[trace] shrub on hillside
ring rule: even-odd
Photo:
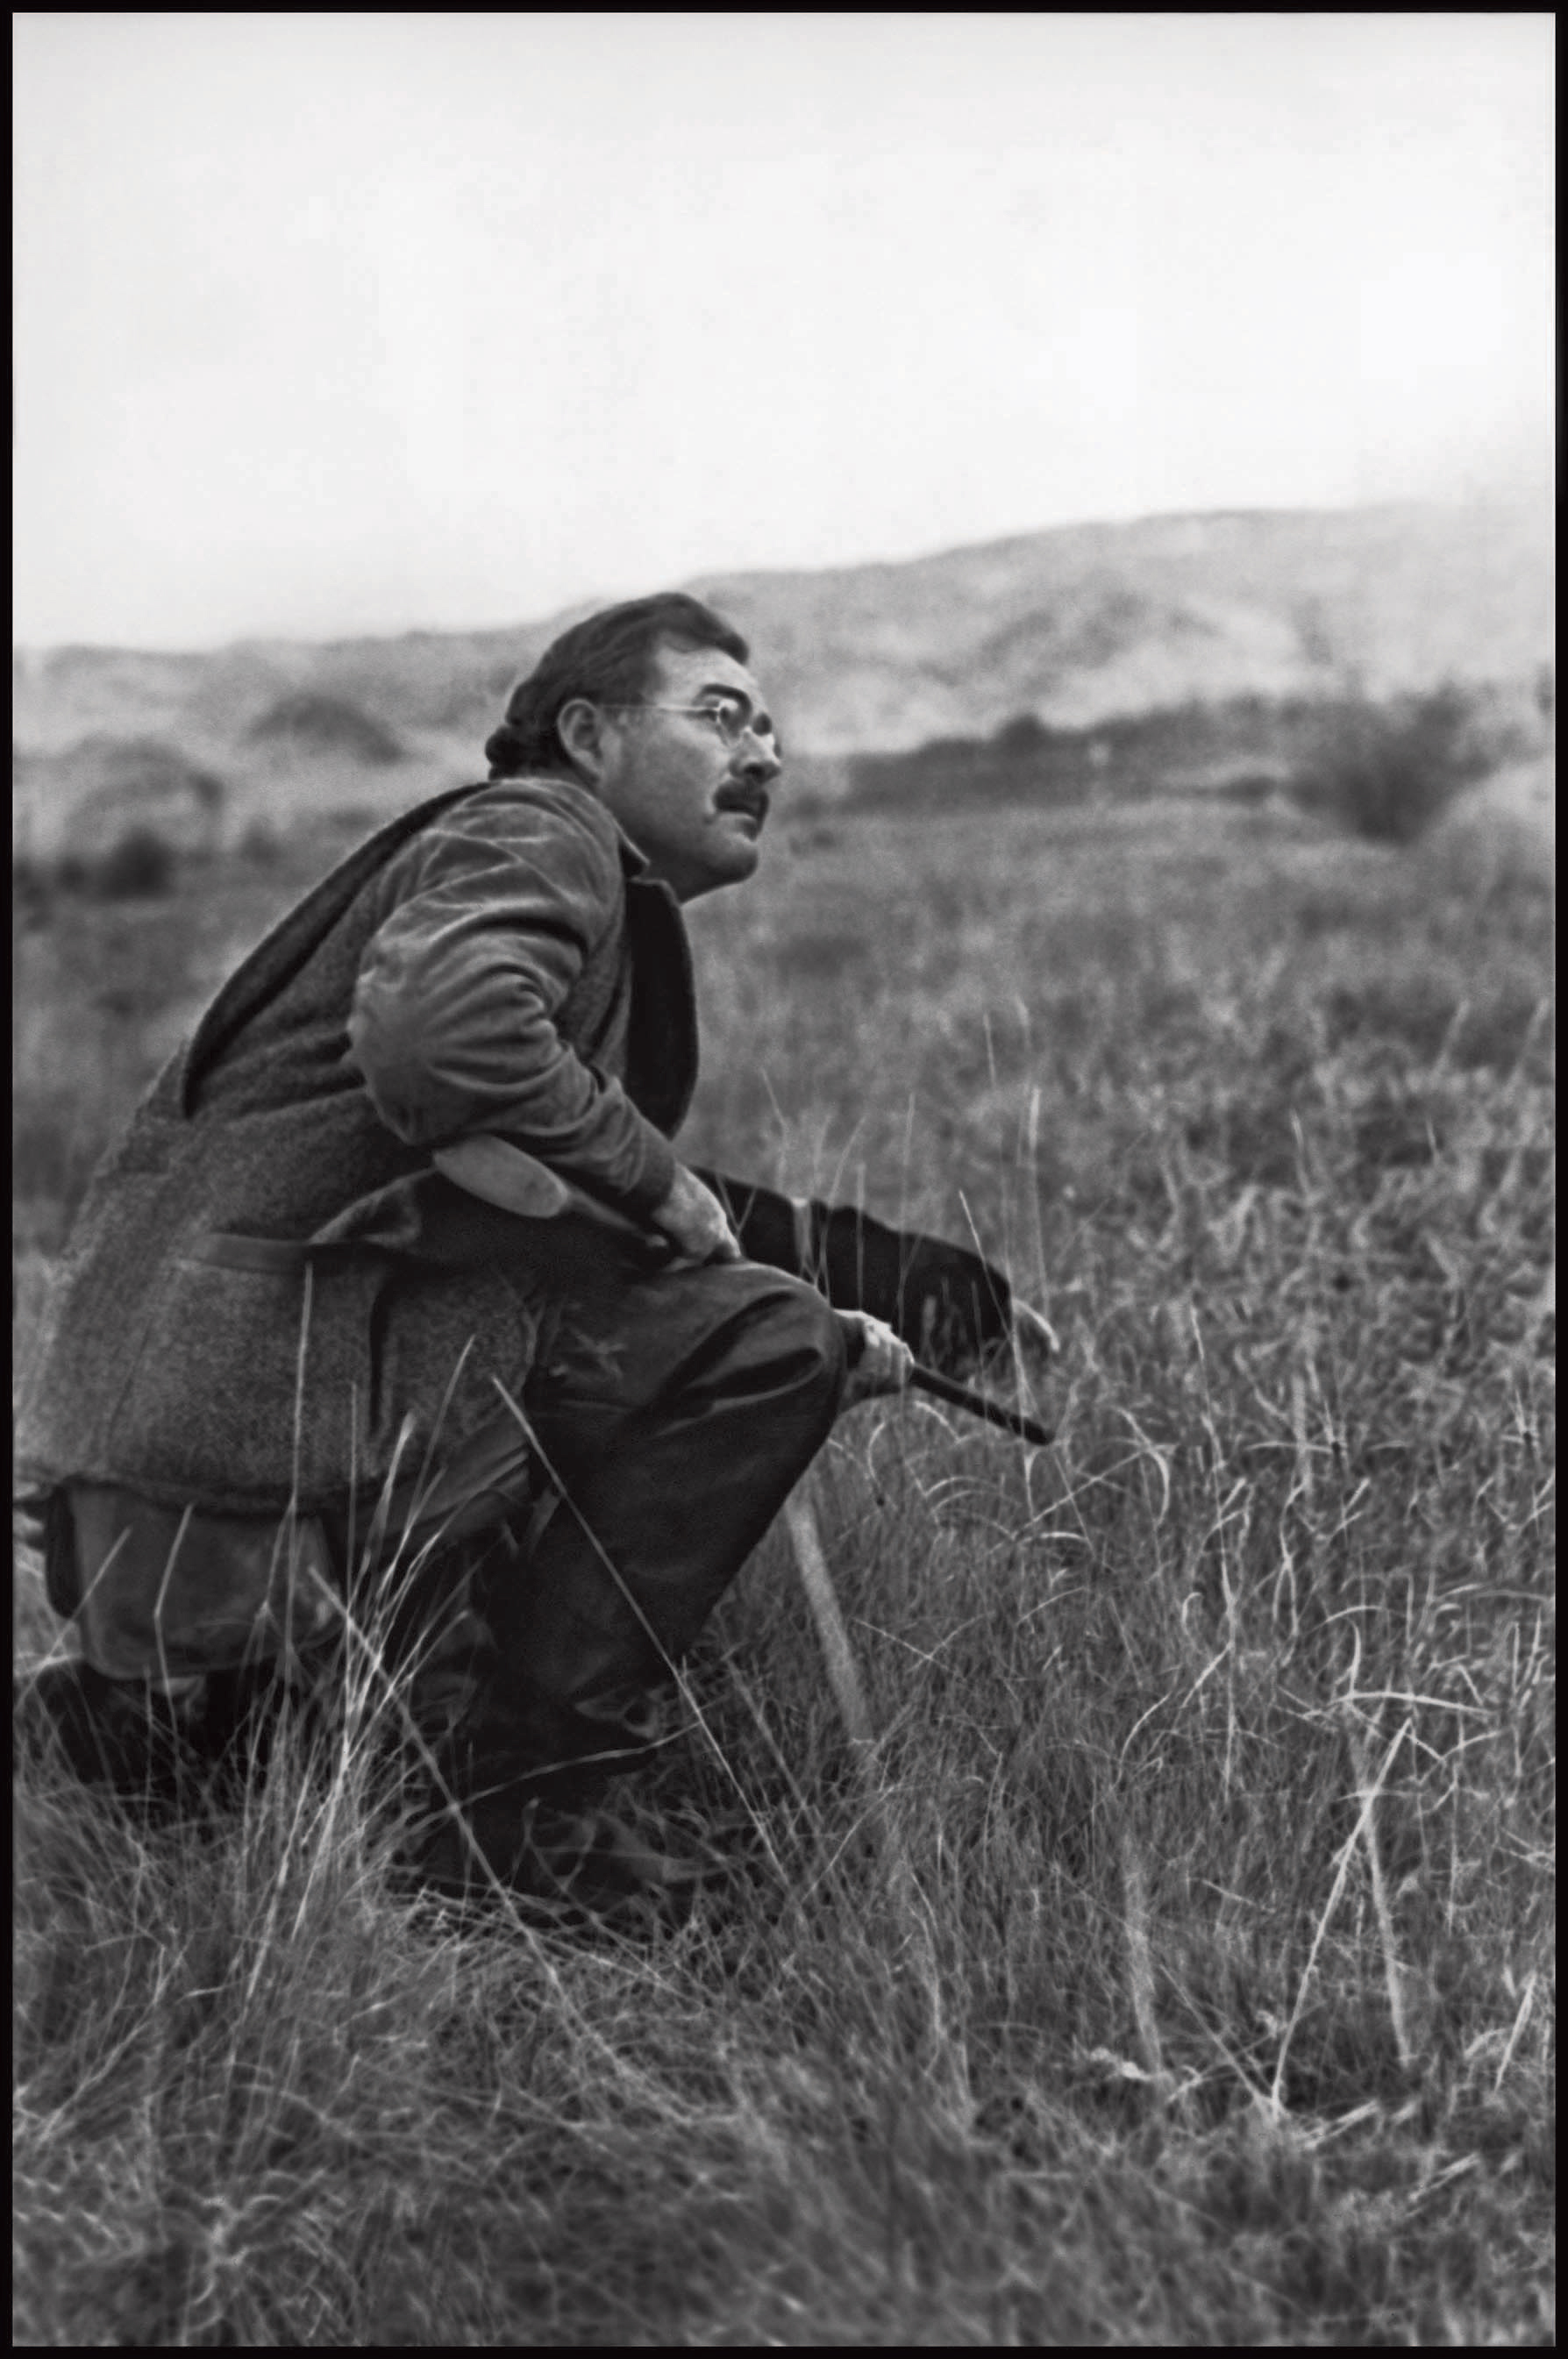
[[[387,766],[403,759],[405,749],[399,738],[379,720],[349,700],[314,691],[297,691],[279,698],[252,725],[247,734],[254,743],[280,745],[292,754],[339,756],[369,766]]]
[[[152,826],[144,823],[130,827],[95,864],[91,873],[92,886],[97,897],[105,900],[162,897],[172,890],[177,865],[176,853],[167,840]]]
[[[1041,756],[1051,742],[1051,733],[1037,713],[1026,710],[1002,725],[994,734],[992,743],[998,752],[1007,756],[1024,758]]]
[[[13,911],[23,921],[47,921],[53,908],[54,883],[48,864],[25,852],[14,855],[12,866]]]
[[[241,860],[253,868],[270,871],[279,866],[284,859],[284,845],[276,826],[265,816],[258,816],[251,821],[241,836],[236,848]]]
[[[1395,844],[1411,844],[1436,821],[1463,789],[1483,776],[1487,766],[1472,696],[1453,683],[1383,704],[1366,698],[1345,699],[1324,708],[1291,781],[1291,791],[1301,807],[1335,821],[1364,839]]]

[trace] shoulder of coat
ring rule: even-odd
[[[578,828],[605,853],[615,857],[626,876],[638,877],[648,867],[647,858],[631,842],[607,809],[592,792],[555,774],[544,772],[490,781],[471,789],[457,808],[463,822],[478,824],[513,813],[533,815],[542,810]]]

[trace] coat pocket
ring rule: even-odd
[[[316,1505],[341,1498],[350,1484],[376,1479],[371,1335],[386,1268],[371,1256],[329,1256],[291,1267],[237,1267],[178,1255],[164,1266],[153,1287],[136,1360],[114,1418],[109,1454],[124,1478],[219,1506]]]

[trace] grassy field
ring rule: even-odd
[[[882,817],[788,823],[757,885],[693,912],[707,1028],[691,1158],[847,1196],[996,1253],[1062,1332],[1056,1450],[1033,1452],[924,1405],[868,1405],[845,1419],[811,1480],[828,1557],[881,1735],[867,1762],[842,1728],[781,1527],[749,1565],[690,1666],[691,1734],[653,1792],[675,1824],[738,1825],[736,1877],[678,1931],[638,1942],[573,1940],[504,1916],[465,1926],[396,1898],[363,1742],[276,1773],[240,1814],[149,1833],[30,1771],[16,1791],[16,2332],[25,2344],[1544,2344],[1554,2332],[1551,904],[1540,847],[1456,819],[1411,852],[1345,843],[1285,815],[1173,806],[898,823]],[[203,991],[298,881],[280,870],[211,875],[178,904],[64,905],[18,937],[18,1344],[92,1155]],[[52,1636],[25,1571],[18,1612],[24,1654]]]

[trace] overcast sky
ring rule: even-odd
[[[1552,26],[1547,15],[128,14],[21,14],[16,22],[16,636],[193,647],[235,637],[505,624],[715,571],[887,559],[1064,522],[1183,510],[1473,495],[1540,484],[1552,460]]]

